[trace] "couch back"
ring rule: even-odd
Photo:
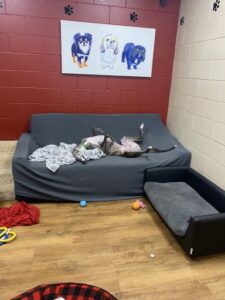
[[[82,138],[92,136],[92,128],[96,127],[100,128],[108,133],[118,141],[124,136],[138,136],[141,123],[144,123],[144,143],[142,144],[142,148],[150,145],[161,148],[169,148],[172,144],[171,137],[161,121],[160,115],[156,114],[107,114],[109,115],[101,114],[59,114],[52,113],[50,114],[34,114],[31,119],[30,132],[40,146],[44,146],[50,144],[59,144],[60,142],[71,143],[75,143],[79,144]]]

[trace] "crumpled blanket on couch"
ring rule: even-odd
[[[75,144],[71,144],[61,143],[60,144],[59,146],[51,144],[52,145],[47,145],[41,148],[36,149],[32,154],[27,157],[31,161],[44,161],[46,162],[46,166],[50,171],[55,172],[59,169],[60,166],[64,165],[68,165],[73,163],[77,160],[86,161],[92,159],[98,159],[106,155],[104,153],[101,149],[96,149],[88,150],[83,147],[79,149],[79,153],[78,154],[74,156],[73,152],[75,148],[79,147]]]
[[[61,165],[64,165],[71,164],[76,161],[76,160],[72,153],[75,148],[78,145],[74,144],[70,144],[60,143],[60,145],[59,146],[55,145],[48,145],[37,149],[28,157],[30,161],[45,161],[46,163],[46,167],[53,172],[56,172]]]

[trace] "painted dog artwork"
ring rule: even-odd
[[[107,67],[111,69],[113,68],[113,64],[115,63],[116,59],[116,57],[119,51],[118,46],[118,42],[116,36],[115,36],[111,34],[107,34],[107,35],[103,37],[100,48],[101,54],[102,68],[106,68]]]
[[[122,62],[127,62],[127,69],[130,70],[132,66],[135,69],[137,69],[138,65],[142,62],[144,62],[145,58],[146,49],[142,46],[140,45],[136,45],[132,43],[127,43],[124,47],[122,54]]]
[[[74,63],[78,62],[80,68],[85,67],[87,67],[87,60],[88,60],[91,49],[92,39],[92,35],[89,33],[82,34],[78,33],[74,35],[73,39],[74,41],[71,48],[71,51],[73,62]]]

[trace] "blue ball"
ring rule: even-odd
[[[81,207],[85,207],[87,204],[88,203],[84,200],[82,200],[81,202],[80,200],[80,205]]]

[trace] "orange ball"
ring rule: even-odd
[[[137,202],[135,202],[132,204],[132,208],[135,210],[139,210],[140,208],[140,206],[139,202],[135,201]]]

